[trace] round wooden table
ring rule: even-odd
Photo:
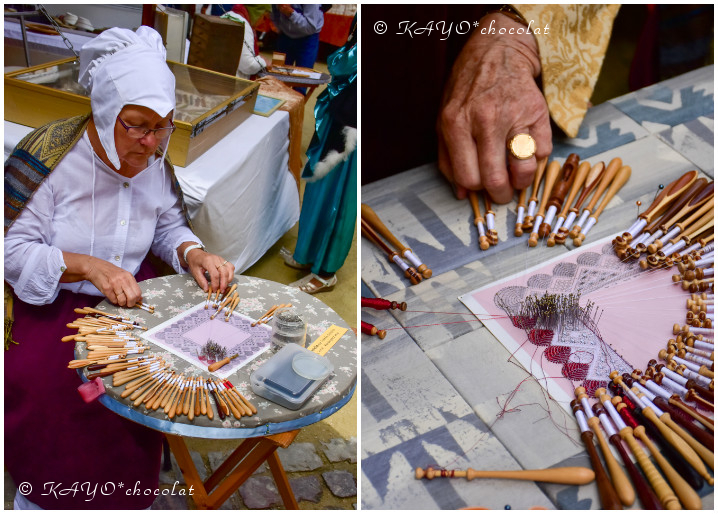
[[[171,421],[162,409],[148,410],[143,404],[136,408],[128,398],[121,398],[124,386],[112,387],[112,376],[102,378],[106,391],[98,401],[117,414],[148,427],[165,433],[188,485],[194,485],[194,501],[200,506],[211,508],[219,506],[267,459],[286,507],[297,506],[295,499],[275,451],[278,446],[289,447],[301,428],[321,420],[334,413],[351,399],[355,389],[357,372],[357,354],[356,335],[334,311],[316,298],[297,289],[263,279],[238,275],[233,282],[237,284],[240,302],[233,314],[256,320],[274,304],[291,303],[307,323],[307,346],[333,325],[348,329],[325,355],[333,365],[334,371],[308,401],[297,410],[291,410],[254,394],[250,386],[250,374],[275,354],[269,349],[226,377],[257,409],[257,415],[235,419],[231,414],[221,421],[217,413],[217,406],[210,402],[215,414],[212,421],[206,416],[197,416],[191,421],[185,416],[176,416]],[[190,274],[154,278],[140,283],[145,303],[155,306],[154,314],[135,308],[121,308],[104,301],[96,307],[101,310],[135,320],[150,330],[204,302],[207,297]],[[247,439],[208,480],[202,483],[182,439],[186,436],[210,439]],[[212,373],[153,342],[145,341],[151,347],[144,354],[160,354],[173,369],[188,376],[217,377],[222,370]],[[87,355],[86,342],[77,342],[75,350],[76,358],[81,359]],[[184,333],[179,336],[187,346],[193,344]],[[88,370],[80,369],[82,380],[87,381]],[[134,333],[142,338],[144,331],[135,328]],[[181,329],[189,333],[192,326]]]

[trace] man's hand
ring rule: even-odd
[[[552,149],[551,134],[547,104],[534,79],[541,73],[537,45],[533,34],[515,34],[517,29],[527,29],[523,25],[500,13],[494,13],[484,17],[457,59],[446,87],[437,126],[439,141],[439,169],[455,185],[457,198],[464,199],[468,190],[486,189],[496,203],[507,203],[512,199],[514,189],[522,189],[531,183],[538,159],[550,155]],[[517,133],[528,133],[536,140],[537,148],[535,156],[524,161],[507,154],[506,142]],[[494,33],[481,34],[481,29],[489,27],[493,19]],[[505,34],[498,33],[501,28],[507,29]],[[514,34],[507,33],[512,27]]]

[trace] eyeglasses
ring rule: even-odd
[[[170,119],[170,127],[162,127],[154,129],[150,129],[138,126],[128,126],[118,115],[117,119],[124,128],[126,129],[128,136],[134,139],[140,139],[150,133],[153,133],[154,136],[159,139],[164,139],[170,136],[175,131],[176,127]]]

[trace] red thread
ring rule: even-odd
[[[538,346],[550,346],[554,334],[553,330],[541,329],[532,329],[528,335],[528,340],[532,343]]]
[[[551,345],[549,348],[547,348],[544,354],[547,360],[552,363],[561,364],[566,363],[571,353],[571,348],[566,346]]]
[[[361,332],[366,334],[373,335],[372,330],[376,330],[375,326],[369,323],[362,321],[361,322]]]
[[[536,322],[536,318],[525,316],[516,315],[510,318],[514,326],[518,328],[526,330],[531,329],[535,326]]]
[[[388,310],[396,307],[396,303],[392,304],[393,302],[380,298],[369,298],[361,297],[361,307],[365,307],[372,308],[378,310]]]
[[[586,393],[589,397],[593,397],[596,390],[600,388],[606,388],[607,384],[607,381],[588,380],[584,380],[582,385],[586,389]]]

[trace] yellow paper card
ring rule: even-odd
[[[333,325],[332,325],[311,344],[308,349],[313,352],[323,356],[327,353],[328,350],[332,348],[335,343],[345,334],[348,329]]]

